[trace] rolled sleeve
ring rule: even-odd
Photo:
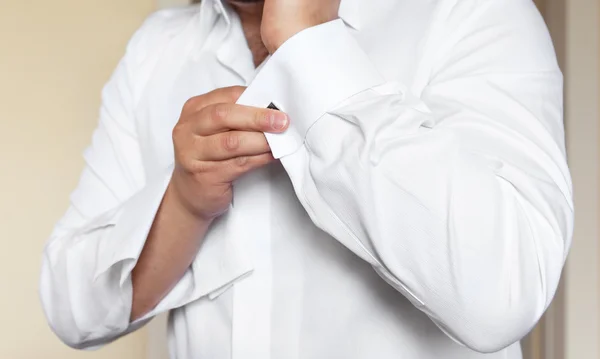
[[[173,167],[169,167],[164,173],[155,180],[150,182],[140,191],[121,206],[111,224],[115,226],[110,235],[99,244],[97,265],[95,270],[94,281],[116,264],[123,262],[119,279],[122,286],[137,262],[141,253],[170,180]]]

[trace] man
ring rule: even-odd
[[[418,359],[521,358],[518,341],[534,326],[552,300],[570,243],[573,221],[571,184],[565,158],[562,119],[562,79],[544,23],[530,0],[369,0],[294,0],[234,1],[205,0],[199,5],[157,12],[137,32],[104,92],[99,125],[85,157],[87,165],[65,216],[56,227],[46,248],[40,288],[44,310],[53,329],[66,344],[81,349],[105,344],[144,325],[157,314],[170,311],[169,342],[172,358],[271,358]]]

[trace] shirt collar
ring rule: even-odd
[[[360,25],[360,0],[342,0],[340,5],[339,16],[346,24],[357,30],[359,29]],[[225,5],[222,0],[212,0],[214,10],[220,15],[221,15],[229,26],[231,22],[231,16],[229,12],[233,11]]]

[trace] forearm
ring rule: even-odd
[[[182,279],[197,255],[200,246],[213,219],[228,211],[232,200],[232,182],[244,174],[274,161],[263,132],[284,132],[288,123],[287,116],[278,111],[226,104],[234,97],[238,99],[243,90],[240,86],[215,90],[205,95],[190,99],[186,102],[181,119],[173,130],[173,138],[175,154],[175,170],[153,222],[144,247],[132,273],[133,290],[131,320],[139,319],[157,306]],[[203,283],[225,280],[230,281],[247,272],[247,268],[238,265],[229,267],[223,271],[208,269],[214,275],[209,278],[203,278]],[[193,300],[218,288],[208,288],[198,285]],[[222,262],[228,259],[218,258]]]
[[[132,273],[133,295],[130,321],[140,318],[150,311],[163,299],[182,277],[194,259],[211,222],[210,220],[202,219],[189,212],[178,198],[175,188],[172,181],[168,187],[149,234],[145,246]]]

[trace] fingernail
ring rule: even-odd
[[[289,120],[287,115],[284,113],[277,113],[271,115],[271,125],[273,129],[277,130],[281,130],[285,128],[288,124]]]

